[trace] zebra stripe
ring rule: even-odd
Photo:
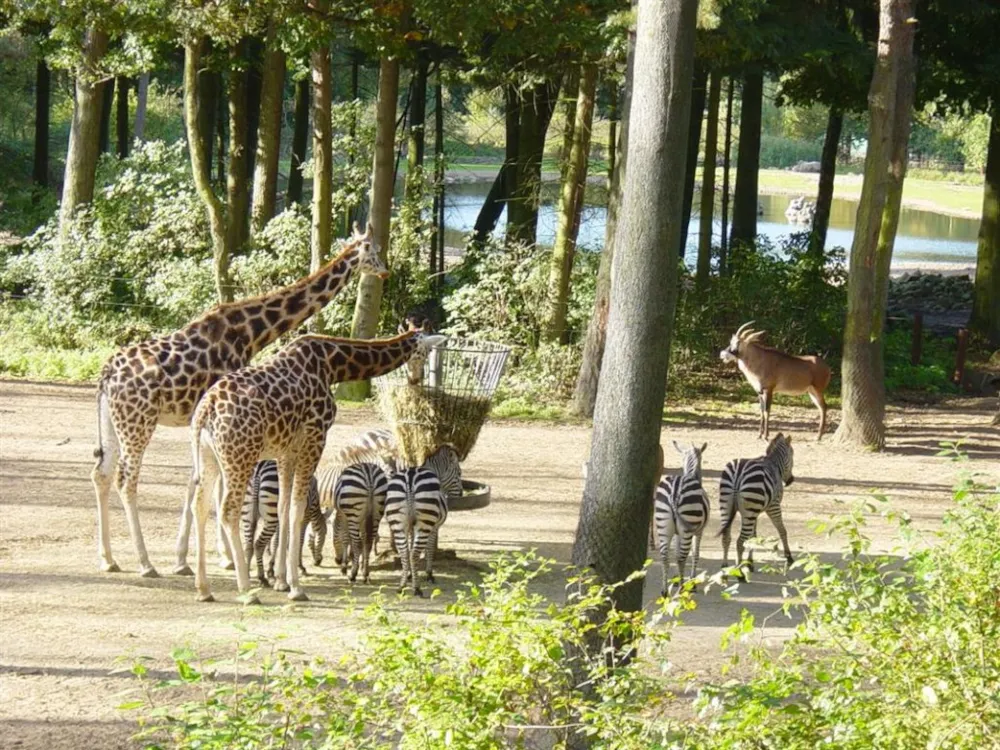
[[[347,467],[341,472],[334,489],[334,500],[337,514],[342,517],[350,537],[352,562],[350,577],[352,583],[356,580],[360,563],[363,583],[369,583],[369,559],[370,551],[385,509],[388,480],[384,471],[375,463],[363,462]],[[341,561],[341,572],[347,574],[347,559]]]
[[[245,554],[249,565],[256,561],[259,582],[266,586],[274,576],[274,560],[278,538],[279,520],[278,510],[279,494],[279,480],[276,460],[265,460],[256,464],[246,490],[241,516],[241,533]],[[325,541],[328,516],[324,515],[320,507],[316,479],[311,478],[302,533],[304,550],[306,529],[310,532],[308,541],[315,565],[319,566],[322,561],[322,549]],[[266,575],[263,560],[264,550],[269,552],[269,561]],[[300,558],[299,567],[304,575],[305,569]]]
[[[678,450],[682,452],[683,462],[681,474],[664,476],[657,487],[654,497],[654,524],[658,548],[663,568],[663,582],[662,591],[666,596],[669,578],[669,554],[671,543],[676,536],[676,559],[681,583],[683,583],[686,561],[694,541],[694,552],[691,571],[692,578],[698,566],[702,535],[710,514],[710,503],[702,485],[701,466],[701,455],[706,446],[699,449],[693,446],[683,451],[675,444]]]
[[[736,546],[737,554],[737,567],[741,566],[746,541],[756,535],[758,517],[763,512],[770,518],[776,529],[782,542],[785,559],[789,565],[793,560],[781,514],[784,487],[793,483],[793,452],[790,438],[779,433],[768,445],[765,456],[751,459],[736,459],[725,466],[720,479],[720,512],[722,520],[721,533],[723,544],[723,570],[729,566],[729,546],[731,538],[731,528],[738,510],[741,517],[741,527]],[[747,554],[748,568],[753,571],[753,550]]]
[[[425,551],[427,581],[434,584],[433,559],[437,548],[438,530],[446,519],[448,511],[438,478],[431,469],[423,467],[405,469],[393,475],[389,481],[385,513],[394,541],[402,560],[403,570],[399,588],[400,593],[404,590],[408,578],[412,580],[414,594],[423,596],[417,581],[416,562],[421,552]]]

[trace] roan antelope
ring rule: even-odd
[[[769,412],[774,392],[796,395],[807,393],[820,412],[820,421],[817,440],[821,440],[825,426],[827,409],[823,394],[831,379],[831,369],[819,356],[794,356],[763,345],[758,341],[767,332],[751,330],[752,321],[742,325],[731,338],[729,346],[720,352],[720,358],[727,362],[736,361],[740,370],[758,394],[760,409],[760,427],[759,436],[767,440],[769,432]]]

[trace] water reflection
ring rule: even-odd
[[[927,211],[903,208],[892,258],[894,265],[922,261],[953,263],[974,265],[979,221],[949,216]],[[452,246],[459,246],[464,235],[471,231],[490,186],[485,183],[448,185],[446,200],[446,243]],[[581,221],[579,243],[582,247],[597,250],[603,247],[606,216],[606,192],[599,189],[589,189]],[[758,220],[758,232],[774,240],[800,230],[786,221],[784,212],[792,196],[784,195],[761,195],[760,202],[765,214]],[[850,249],[858,202],[834,198],[827,240],[827,247],[841,246]],[[548,245],[555,239],[556,223],[557,185],[545,184],[539,219],[538,241]],[[686,260],[693,264],[697,241],[698,223],[695,217],[691,222]],[[506,219],[505,212],[498,224],[497,235],[502,234]],[[717,243],[721,226],[717,220],[714,230]],[[693,205],[697,208],[699,202],[697,194]]]

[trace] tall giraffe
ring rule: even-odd
[[[149,559],[140,527],[137,508],[137,486],[144,454],[157,426],[187,426],[199,398],[222,375],[246,366],[257,352],[322,309],[347,283],[353,272],[360,271],[384,277],[389,273],[380,258],[370,225],[363,235],[355,228],[354,236],[346,243],[341,253],[324,267],[290,285],[261,296],[220,305],[175,332],[118,350],[103,366],[98,385],[98,446],[94,453],[97,463],[91,474],[96,493],[98,514],[98,549],[101,571],[120,572],[112,555],[108,519],[108,502],[113,474],[117,491],[122,501],[143,577],[159,576]],[[181,558],[176,573],[191,574]]]
[[[256,462],[267,457],[277,461],[279,475],[279,537],[276,558],[276,591],[290,590],[289,598],[300,602],[308,599],[299,585],[297,561],[301,552],[301,531],[309,484],[325,446],[327,432],[335,420],[336,408],[331,388],[335,383],[367,379],[389,372],[407,362],[409,383],[419,383],[429,351],[447,338],[413,327],[391,339],[367,341],[308,335],[296,339],[264,363],[224,375],[205,394],[192,419],[192,448],[196,486],[193,500],[198,557],[196,583],[200,601],[213,601],[206,575],[205,524],[210,509],[207,497],[221,471],[222,481],[220,522],[233,550],[239,549],[239,523],[244,491]],[[249,591],[248,560],[236,553],[235,564],[239,592]]]

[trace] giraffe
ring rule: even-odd
[[[274,589],[289,592],[289,598],[297,602],[309,599],[299,585],[297,561],[301,552],[301,531],[309,484],[325,446],[327,432],[335,420],[336,406],[331,388],[335,383],[372,378],[408,364],[408,380],[412,385],[421,382],[424,363],[431,349],[446,339],[411,326],[406,332],[389,339],[366,341],[314,335],[300,336],[264,363],[224,375],[206,392],[192,419],[192,452],[196,481],[193,502],[197,553],[196,584],[199,601],[213,601],[206,574],[205,525],[210,508],[206,495],[214,486],[219,473],[222,478],[221,524],[232,549],[239,549],[239,525],[244,489],[257,462],[268,457],[277,461],[279,478],[279,535]],[[249,590],[248,561],[238,553],[234,556],[238,588],[242,595]]]
[[[355,270],[386,277],[388,273],[373,239],[371,225],[363,235],[355,224],[353,237],[345,243],[340,254],[320,269],[290,285],[261,296],[217,306],[177,331],[120,349],[103,365],[97,389],[98,445],[94,453],[97,461],[91,475],[96,494],[98,515],[98,553],[102,572],[121,572],[111,552],[107,505],[112,481],[123,504],[143,577],[159,577],[149,559],[138,520],[137,489],[143,456],[157,426],[186,426],[201,396],[220,376],[247,365],[257,352],[322,309],[345,286]],[[192,574],[185,562],[187,541],[183,516],[179,542],[177,574]],[[188,487],[189,498],[193,491],[193,480]]]

